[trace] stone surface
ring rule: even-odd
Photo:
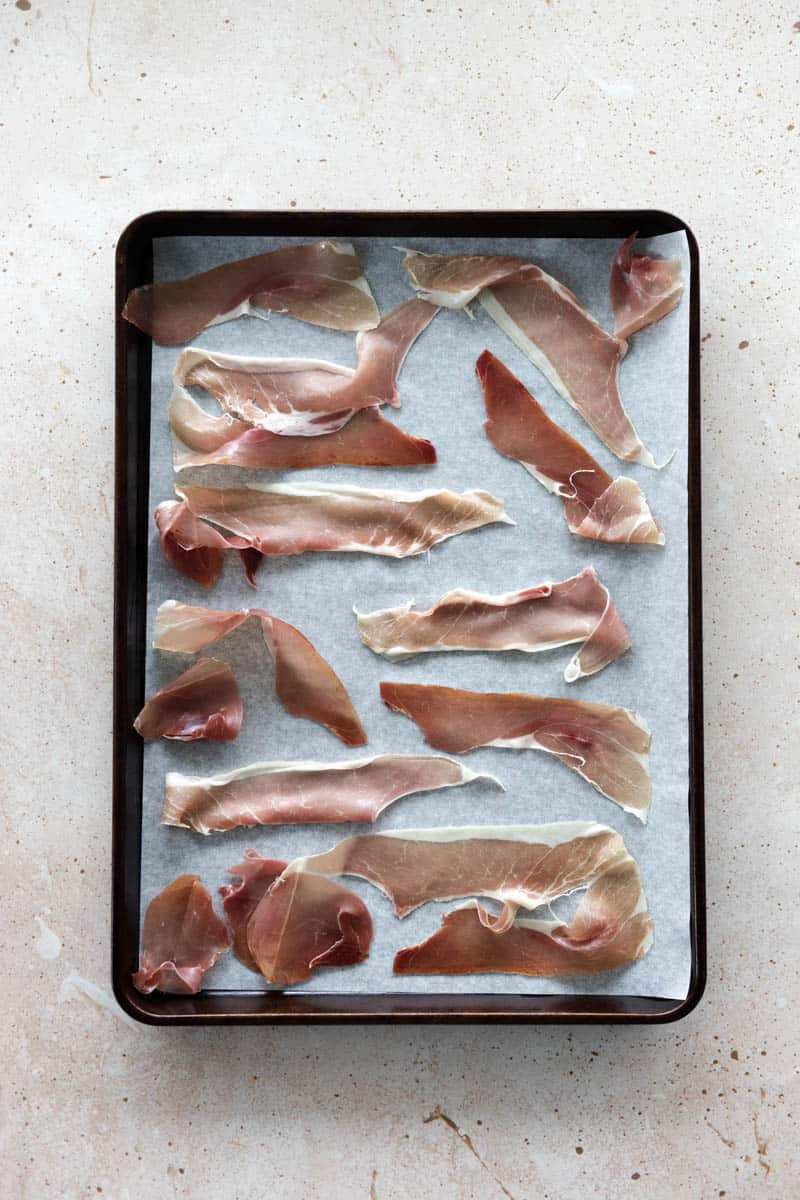
[[[478,4],[327,2],[211,6],[195,0],[6,3],[0,13],[5,88],[0,124],[6,205],[0,243],[3,312],[2,637],[13,700],[0,727],[3,820],[3,1192],[10,1200],[256,1197],[582,1200],[586,1197],[791,1197],[800,1179],[796,1139],[798,934],[790,928],[797,901],[797,376],[800,8],[778,3],[640,5],[632,0]],[[657,207],[676,211],[695,228],[703,259],[705,562],[710,979],[704,1002],[683,1024],[659,1029],[455,1028],[152,1030],[128,1023],[110,1000],[109,953],[112,485],[112,268],[115,239],[131,217],[149,208],[188,207]]]

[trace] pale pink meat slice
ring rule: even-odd
[[[237,877],[238,881],[224,886],[219,889],[232,935],[232,947],[236,955],[244,965],[255,971],[259,969],[250,952],[247,940],[247,927],[251,916],[266,893],[288,864],[284,861],[262,858],[254,849],[247,849],[245,853],[243,862],[229,869],[228,873]]]
[[[197,875],[180,875],[150,902],[145,915],[142,943],[141,968],[133,976],[134,986],[144,994],[157,990],[168,993],[193,994],[200,990],[204,976],[230,944],[230,937],[224,924],[214,912],[210,896]]]
[[[635,232],[620,246],[613,259],[610,278],[610,295],[614,316],[615,336],[626,339],[639,330],[660,320],[679,305],[684,288],[680,261],[676,259],[656,259],[633,253],[633,245],[637,236]]]
[[[214,659],[201,659],[149,698],[134,722],[134,728],[145,741],[163,738],[186,741],[202,739],[220,741],[234,741],[240,732],[243,715],[243,707],[240,692],[233,672],[228,664]]]

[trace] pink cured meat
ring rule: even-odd
[[[200,739],[222,741],[234,741],[239,733],[243,717],[243,707],[240,692],[233,672],[228,664],[214,659],[201,659],[150,697],[134,722],[134,728],[146,741],[163,738],[187,741]]]
[[[548,417],[532,395],[504,364],[487,350],[477,360],[476,371],[483,389],[487,418],[484,428],[491,442],[499,452],[520,462],[549,491],[561,498],[568,527],[573,535],[620,544],[664,545],[665,540],[663,530],[652,514],[637,482],[624,476],[614,480],[583,447]]]
[[[185,279],[146,285],[135,289],[127,297],[122,316],[165,346],[185,343],[209,326],[244,315],[262,316],[269,309],[318,325],[339,330],[366,330],[378,325],[379,314],[352,245],[324,241],[313,244],[292,246],[223,265]]]
[[[255,587],[255,575],[263,557],[252,548],[246,539],[225,536],[207,523],[195,517],[183,501],[164,501],[156,508],[154,518],[159,531],[161,547],[167,561],[178,571],[209,589],[216,583],[223,567],[225,551],[235,549],[239,551],[248,581]]]
[[[627,338],[639,330],[660,320],[679,305],[684,288],[680,262],[676,259],[653,259],[645,255],[633,254],[633,245],[638,234],[634,233],[622,245],[613,258],[610,279],[610,294],[613,312],[616,338]]]
[[[215,777],[191,777],[170,771],[166,778],[162,824],[183,827],[204,835],[243,826],[297,823],[374,822],[387,807],[405,795],[462,785],[481,778],[497,783],[491,776],[479,775],[451,759],[441,757],[389,755],[338,763],[298,762],[259,763]]]
[[[286,861],[262,858],[255,850],[247,849],[242,863],[229,869],[229,874],[239,877],[237,882],[219,888],[232,936],[232,946],[235,954],[244,965],[254,971],[260,970],[250,952],[247,940],[247,929],[250,918],[264,896],[286,867]]]
[[[419,725],[428,744],[446,753],[463,753],[481,746],[543,751],[552,754],[616,804],[645,822],[652,798],[649,771],[650,733],[642,719],[628,709],[587,702],[518,693],[482,693],[440,686],[381,682],[381,697],[390,709],[401,712]]]
[[[193,994],[200,990],[204,976],[230,944],[230,937],[224,924],[214,912],[210,895],[196,875],[180,875],[150,902],[144,920],[141,967],[133,976],[134,987],[145,994],[157,990],[168,993]]]
[[[591,566],[576,576],[559,583],[548,583],[504,595],[485,595],[463,590],[450,591],[426,612],[413,612],[411,604],[365,614],[356,614],[361,641],[375,652],[393,661],[427,652],[446,651],[543,651],[580,642],[581,646],[564,671],[567,682],[596,673],[622,655],[631,645],[630,637],[609,595]]]
[[[367,738],[343,684],[330,665],[298,629],[261,609],[215,610],[168,601],[159,607],[156,619],[154,647],[159,650],[180,653],[196,653],[222,638],[252,617],[259,621],[265,644],[275,663],[275,686],[279,701],[290,715],[307,718],[322,724],[349,746],[366,744]]]

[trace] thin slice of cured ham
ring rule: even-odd
[[[168,601],[160,606],[156,616],[154,648],[163,651],[181,653],[196,653],[227,635],[251,617],[259,621],[265,644],[275,663],[275,686],[279,701],[290,715],[307,718],[321,723],[348,745],[362,745],[368,741],[345,687],[330,665],[298,629],[261,609],[215,610]]]
[[[294,484],[255,485],[248,488],[220,489],[186,486],[175,491],[197,518],[208,521],[247,541],[252,548],[267,556],[290,555],[314,551],[360,552],[397,558],[419,555],[445,539],[496,522],[512,524],[500,499],[484,491],[453,492],[436,489],[417,491],[381,490],[342,485],[314,483],[306,485]]]
[[[491,442],[499,452],[520,462],[547,490],[561,498],[568,527],[574,535],[606,542],[663,545],[665,541],[663,530],[652,514],[637,482],[623,476],[614,480],[582,446],[550,419],[532,395],[504,364],[487,350],[477,359],[476,372],[483,388],[487,417],[484,428]]]
[[[122,316],[165,346],[185,343],[209,326],[231,320],[243,315],[266,316],[268,311],[281,312],[310,323],[339,330],[368,330],[378,325],[379,313],[352,245],[326,241],[313,244],[292,246],[223,265],[185,279],[136,287],[127,297]]]
[[[243,863],[228,869],[230,874],[237,877],[237,882],[219,888],[228,922],[233,936],[232,944],[234,952],[244,965],[255,971],[260,970],[250,952],[247,940],[247,928],[251,916],[276,879],[282,874],[287,864],[283,861],[262,858],[255,850],[247,849]]]
[[[200,739],[222,741],[234,741],[240,732],[243,715],[243,707],[240,692],[233,672],[228,664],[214,659],[201,659],[149,698],[134,722],[134,728],[145,741],[163,738],[187,741]]]
[[[259,469],[306,469],[338,465],[379,467],[433,465],[436,461],[436,451],[431,442],[408,434],[384,418],[376,406],[359,410],[339,429],[316,436],[278,434],[230,417],[209,417],[183,389],[174,394],[169,417],[173,431],[173,466],[177,472],[192,467],[215,465]],[[220,441],[209,425],[216,422],[225,427]]]
[[[253,549],[246,539],[224,535],[206,522],[198,519],[183,501],[164,501],[155,509],[154,518],[159,532],[161,547],[167,561],[178,571],[209,589],[215,584],[221,572],[226,550],[235,549],[239,551],[248,581],[255,587],[255,576],[263,556]]]
[[[578,575],[559,583],[547,583],[508,594],[487,595],[465,590],[450,591],[426,612],[413,612],[413,603],[365,614],[356,613],[361,640],[368,648],[392,661],[408,658],[421,653],[444,651],[520,651],[529,653],[582,643],[563,674],[568,682],[596,673],[622,655],[631,645],[630,637],[606,589],[590,566]]]
[[[676,259],[653,259],[646,255],[633,254],[633,247],[637,234],[633,233],[622,245],[613,258],[610,279],[610,296],[614,315],[615,337],[627,338],[639,330],[660,320],[679,305],[684,288],[680,262]]]
[[[475,899],[443,917],[441,929],[421,944],[398,951],[393,964],[396,975],[445,974],[511,973],[538,977],[596,973],[617,969],[641,959],[652,945],[653,923],[647,908],[638,867],[630,857],[610,867],[589,885],[569,926],[556,920],[518,919],[502,933],[493,929],[485,909]]]
[[[383,811],[401,797],[465,784],[477,779],[488,779],[497,784],[493,776],[479,775],[451,759],[434,756],[388,755],[336,763],[306,761],[258,763],[214,777],[193,777],[171,772],[166,777],[162,824],[187,828],[204,835],[243,826],[301,823],[374,822]]]
[[[656,468],[654,458],[642,443],[621,401],[618,384],[619,365],[627,350],[626,341],[608,335],[569,289],[532,263],[504,258],[474,256],[427,256],[415,253],[403,260],[412,282],[441,306],[449,293],[452,307],[461,307],[476,297],[488,314],[545,376],[562,398],[575,408],[609,449],[621,459]]]
[[[226,414],[248,424],[282,434],[311,436],[328,432],[343,425],[355,411],[378,405],[398,406],[397,377],[410,348],[439,310],[417,298],[404,302],[384,318],[376,328],[358,335],[356,343],[358,365],[356,369],[321,360],[242,358],[189,347],[179,358],[173,377],[176,388],[199,387],[212,394]]]
[[[428,744],[447,753],[464,753],[480,746],[546,751],[624,809],[645,821],[652,797],[649,770],[650,731],[638,715],[628,709],[587,702],[518,693],[482,693],[440,686],[381,682],[381,697],[390,709],[401,712],[419,725]]]
[[[230,944],[230,937],[224,924],[215,914],[210,896],[197,875],[180,875],[149,903],[145,917],[142,942],[141,969],[133,975],[134,986],[144,994],[157,990],[168,993],[193,994],[200,990],[204,976]]]

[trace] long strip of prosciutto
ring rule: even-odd
[[[426,255],[413,251],[402,262],[419,294],[442,306],[462,307],[476,298],[496,323],[543,374],[562,398],[575,408],[609,449],[623,461],[635,461],[652,468],[658,465],[641,441],[622,403],[618,385],[619,365],[627,350],[626,341],[608,335],[569,289],[538,267],[518,259],[475,256]]]
[[[487,595],[466,590],[451,590],[425,612],[414,612],[412,603],[364,614],[355,612],[361,641],[376,653],[394,662],[422,653],[446,651],[519,651],[531,653],[579,643],[580,647],[563,673],[567,683],[596,673],[621,656],[631,645],[630,636],[604,585],[591,566],[561,583],[547,583],[508,594]]]
[[[633,233],[621,246],[614,256],[610,277],[610,295],[614,318],[615,337],[624,339],[641,329],[658,321],[679,305],[684,289],[681,267],[679,259],[656,259],[633,253],[633,246],[638,233]]]
[[[572,534],[611,543],[658,545],[665,544],[665,534],[652,514],[637,482],[627,477],[612,478],[588,452],[585,448],[550,419],[532,395],[504,364],[487,350],[477,359],[476,372],[483,389],[487,418],[484,428],[491,442],[499,452],[520,462],[547,490],[561,498],[566,522]]]
[[[264,642],[275,663],[275,688],[280,703],[290,715],[318,721],[348,745],[364,745],[367,738],[346,689],[330,665],[298,629],[261,609],[229,610],[214,610],[199,606],[187,606],[170,599],[160,606],[156,614],[154,648],[163,651],[188,654],[196,653],[227,635],[251,617],[259,621]]]
[[[463,753],[481,746],[544,751],[552,755],[625,810],[645,822],[652,798],[649,768],[650,731],[640,717],[628,709],[587,702],[519,693],[483,693],[441,686],[382,682],[379,689],[385,705],[417,722],[430,745],[449,754]]]
[[[458,786],[483,778],[498,783],[492,776],[475,773],[454,760],[436,756],[383,755],[367,759],[333,762],[296,761],[290,762],[261,762],[217,776],[193,777],[170,771],[166,777],[162,824],[190,829],[204,835],[243,826],[345,822],[374,822],[387,807],[406,795]]]
[[[197,875],[180,875],[150,902],[145,915],[142,943],[141,968],[133,976],[134,986],[144,994],[157,990],[168,993],[193,994],[200,990],[204,976],[230,944],[230,938],[225,925],[214,912],[211,897]]]
[[[476,490],[459,493],[438,489],[411,491],[370,489],[346,485],[313,483],[303,484],[254,485],[248,488],[217,489],[193,486],[175,489],[194,515],[244,539],[254,549],[267,556],[289,555],[315,551],[361,552],[397,558],[419,555],[445,539],[493,523],[514,524],[506,514],[501,500],[487,492]]]
[[[202,739],[220,741],[234,741],[240,732],[243,716],[243,707],[240,692],[233,672],[228,664],[214,659],[201,659],[149,698],[134,722],[134,728],[145,741],[163,738],[186,741]]]
[[[226,264],[181,280],[148,284],[130,291],[121,315],[164,346],[185,343],[209,326],[245,315],[266,316],[268,311],[281,312],[310,323],[339,330],[368,330],[378,325],[379,313],[353,247],[346,243],[323,241],[313,244],[286,247],[268,253]]]

